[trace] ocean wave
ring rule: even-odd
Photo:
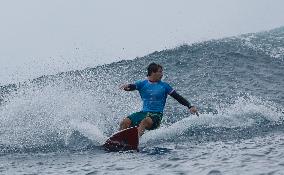
[[[117,131],[119,123],[125,116],[140,110],[141,106],[140,98],[138,92],[126,92],[119,90],[120,85],[145,78],[147,65],[152,62],[158,62],[164,66],[164,80],[170,83],[176,90],[193,104],[197,106],[201,114],[199,118],[195,116],[188,116],[188,111],[169,96],[164,113],[164,120],[161,128],[147,133],[141,138],[141,144],[154,144],[163,142],[196,141],[223,139],[235,139],[259,136],[267,132],[272,132],[283,129],[282,123],[284,99],[284,88],[283,55],[281,51],[283,47],[284,27],[275,30],[256,34],[249,34],[236,37],[227,38],[188,45],[183,45],[174,49],[155,52],[143,57],[82,70],[76,70],[42,77],[24,82],[0,87],[0,147],[3,152],[26,150],[49,150],[68,149],[72,147],[84,148],[89,145],[100,146],[108,136]]]

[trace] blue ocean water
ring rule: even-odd
[[[211,175],[228,174],[284,174],[284,109],[284,26],[267,32],[254,33],[233,37],[180,46],[174,49],[155,52],[143,57],[82,70],[77,70],[51,75],[46,75],[29,81],[0,86],[0,174],[153,174],[207,174]],[[119,122],[124,117],[141,109],[141,102],[138,92],[127,92],[119,90],[120,85],[146,78],[146,66],[153,61],[159,63],[164,66],[164,80],[170,84],[181,94],[198,107],[200,113],[199,117],[189,114],[188,110],[170,97],[168,98],[161,127],[156,130],[144,133],[140,141],[140,152],[106,152],[100,146],[113,132],[117,131]]]

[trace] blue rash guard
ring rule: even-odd
[[[155,82],[151,82],[148,80],[144,80],[140,81],[137,81],[135,84],[135,89],[139,91],[141,97],[143,102],[143,107],[142,111],[145,112],[158,112],[163,113],[167,97],[167,95],[170,95],[174,90],[170,85],[166,83],[161,81]]]

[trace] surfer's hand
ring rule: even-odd
[[[199,116],[197,109],[195,106],[191,106],[189,109],[189,111],[193,114],[197,114],[195,115]]]
[[[130,89],[128,84],[121,86],[120,89],[123,90],[129,91]]]

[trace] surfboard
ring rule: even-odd
[[[123,151],[132,150],[136,150],[138,151],[139,140],[137,127],[132,127],[118,132],[114,134],[109,138],[107,140],[104,144],[103,147],[108,151]]]

